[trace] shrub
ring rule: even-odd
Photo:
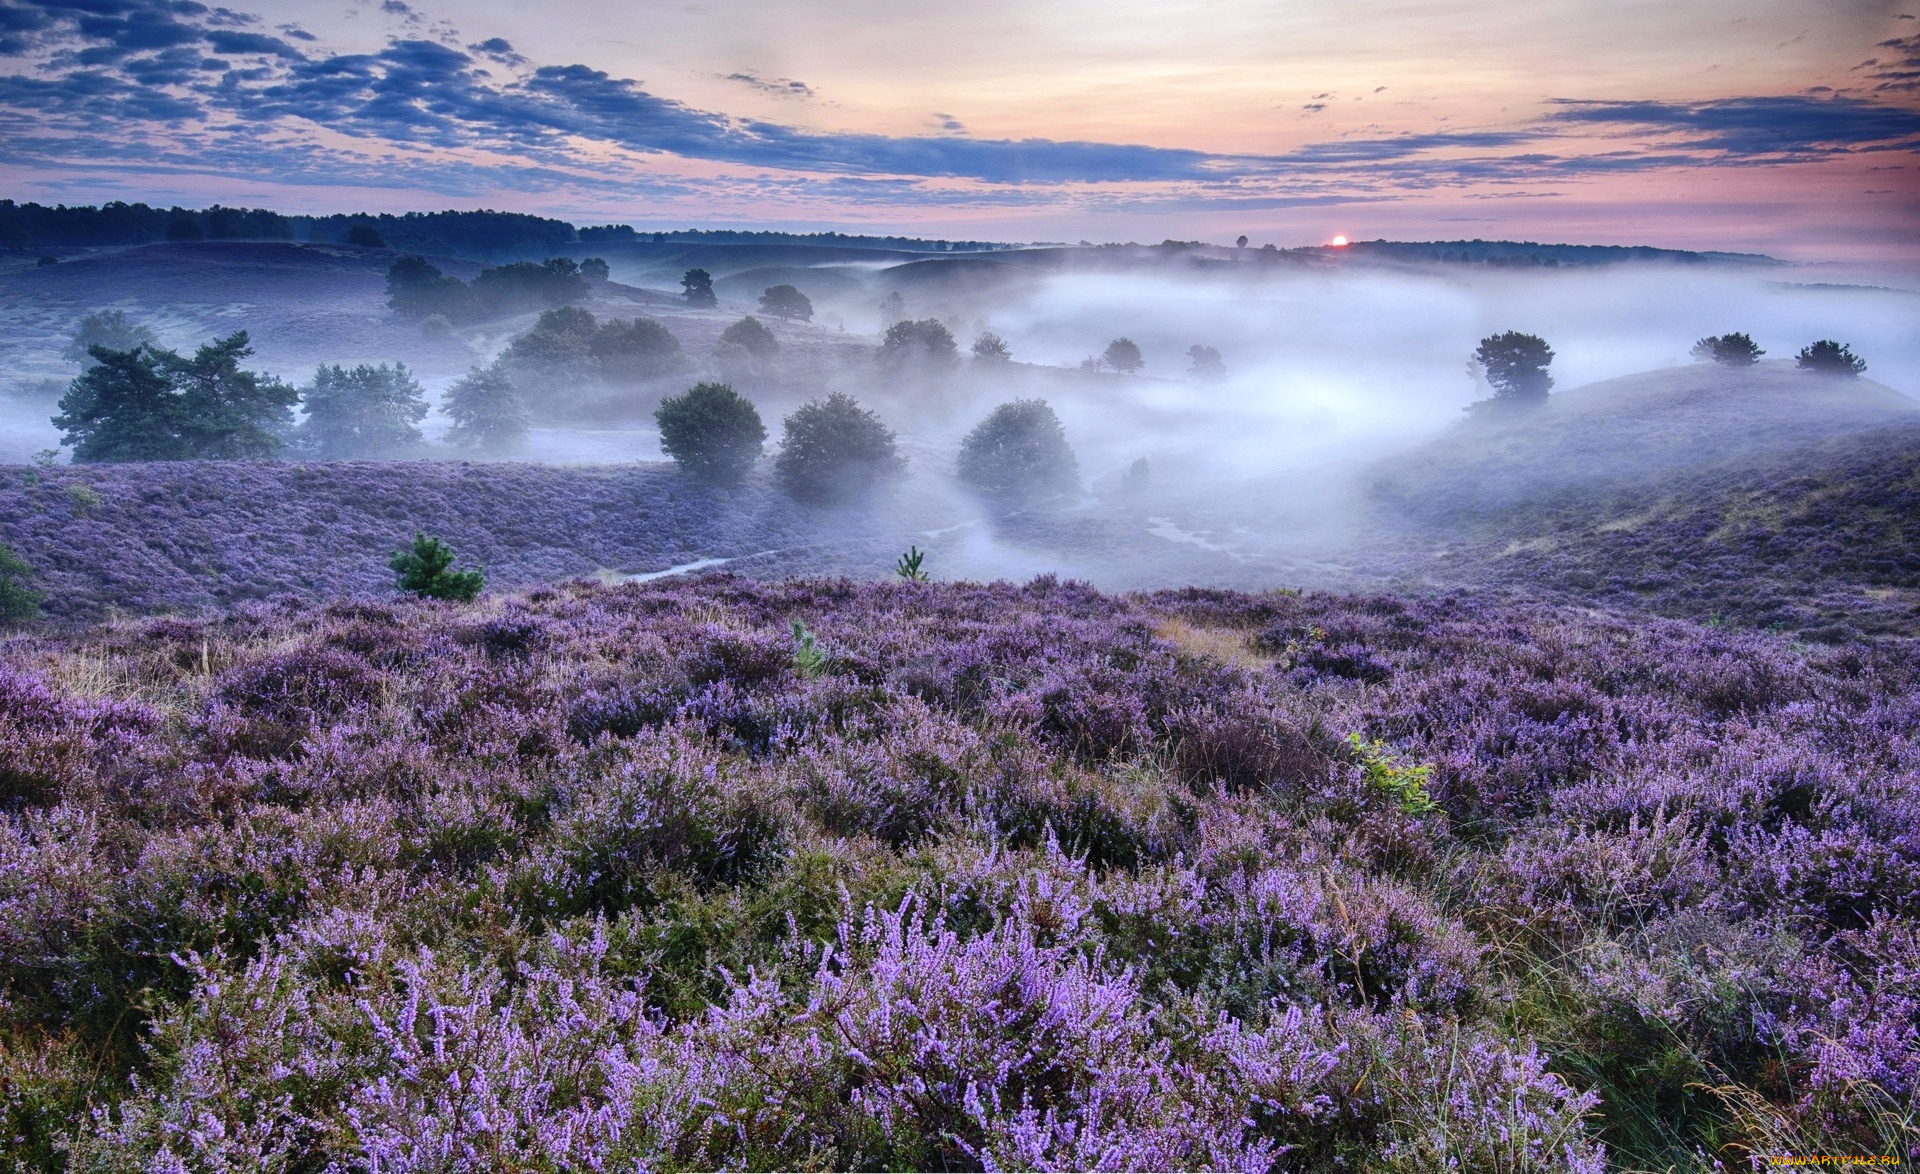
[[[758,362],[772,359],[779,351],[780,345],[773,333],[754,317],[747,316],[725,328],[716,343],[716,350],[732,350]]]
[[[417,532],[411,550],[394,552],[387,563],[397,574],[397,588],[423,598],[469,601],[477,597],[484,585],[484,572],[478,569],[452,570],[455,552],[437,538]]]
[[[936,319],[906,320],[893,323],[887,330],[879,352],[881,364],[895,369],[912,366],[941,371],[951,367],[959,360],[957,344],[949,330]]]
[[[17,622],[33,618],[39,611],[41,596],[26,585],[32,574],[32,568],[4,544],[0,544],[0,622]]]
[[[1853,378],[1867,370],[1866,362],[1852,353],[1849,346],[1832,340],[1819,340],[1802,349],[1796,357],[1797,368],[1824,375]]]
[[[719,484],[737,484],[746,477],[760,457],[767,432],[754,405],[724,383],[701,382],[682,395],[665,399],[655,413],[662,450],[676,461],[683,470],[701,480]]]
[[[1132,374],[1144,366],[1144,358],[1137,344],[1127,336],[1112,340],[1102,353],[1101,361],[1107,368],[1125,374]]]
[[[420,323],[420,330],[423,337],[436,340],[451,338],[454,333],[452,324],[444,315],[436,313],[423,318]]]
[[[836,392],[805,405],[786,418],[775,473],[783,488],[795,498],[820,504],[847,504],[858,501],[873,489],[904,474],[905,461],[896,452],[894,433],[881,422],[878,416],[844,393]]]
[[[810,300],[794,286],[787,284],[768,287],[759,298],[759,306],[762,312],[778,318],[784,322],[796,318],[802,321],[811,321],[813,310]]]
[[[1746,333],[1730,333],[1722,336],[1709,336],[1696,342],[1690,352],[1697,360],[1710,361],[1726,366],[1739,367],[1754,365],[1764,353]]]
[[[1026,503],[1074,495],[1078,488],[1078,465],[1057,416],[1043,399],[1013,401],[997,408],[962,440],[957,467],[960,480],[977,492],[1005,503]]]
[[[499,363],[484,367],[476,366],[448,388],[441,410],[454,421],[446,437],[449,443],[490,452],[507,451],[524,440],[529,420],[527,408],[514,383]]]

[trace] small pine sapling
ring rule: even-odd
[[[793,661],[796,668],[803,677],[811,679],[820,676],[825,670],[828,655],[817,647],[817,636],[801,620],[792,620],[791,626],[794,643]]]
[[[921,568],[925,555],[914,546],[910,546],[909,551],[901,556],[895,569],[896,575],[909,582],[927,582],[931,576]]]
[[[484,586],[484,572],[476,568],[453,571],[452,566],[455,556],[453,550],[439,539],[417,532],[411,550],[394,552],[389,561],[389,567],[396,572],[398,588],[420,597],[466,602],[476,598]]]

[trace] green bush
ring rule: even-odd
[[[1820,340],[1802,349],[1795,358],[1798,368],[1825,375],[1855,378],[1867,369],[1866,362],[1852,353],[1849,346],[1832,340]]]
[[[1072,495],[1078,488],[1078,464],[1058,418],[1044,399],[1017,400],[998,407],[963,439],[957,465],[960,481],[980,494],[1010,504],[1021,504]]]
[[[1695,359],[1715,362],[1722,365],[1740,367],[1753,365],[1765,352],[1745,333],[1736,332],[1718,336],[1709,336],[1696,342],[1690,352]]]
[[[27,587],[27,581],[32,575],[32,568],[4,544],[0,544],[0,622],[18,622],[33,618],[37,614],[43,596]]]
[[[389,560],[389,567],[396,572],[398,588],[424,598],[469,601],[477,597],[484,585],[484,574],[480,569],[452,570],[455,552],[437,538],[417,532],[410,551],[395,551]]]
[[[661,434],[661,448],[689,474],[712,484],[737,484],[746,477],[760,456],[767,431],[754,405],[725,383],[701,382],[682,395],[665,399],[654,414]]]
[[[822,504],[850,504],[877,487],[902,475],[906,464],[896,451],[895,436],[874,413],[861,407],[852,397],[838,392],[803,406],[787,417],[775,471],[784,489],[795,498]]]

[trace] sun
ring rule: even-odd
[[[1344,235],[1335,235],[1329,243],[1331,247],[1341,248],[1349,245],[1349,239]]]

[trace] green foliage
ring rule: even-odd
[[[895,569],[895,575],[909,582],[927,582],[931,576],[922,569],[925,553],[919,551],[917,546],[910,546],[909,551],[901,556]]]
[[[201,346],[190,359],[164,349],[140,347],[123,352],[96,347],[90,353],[96,364],[74,381],[60,401],[54,425],[62,430],[76,462],[262,458],[278,451],[300,393],[277,379],[241,369],[240,362],[252,353],[246,331]]]
[[[1386,744],[1378,740],[1366,741],[1357,733],[1349,733],[1347,743],[1360,767],[1369,786],[1391,797],[1403,812],[1412,816],[1423,816],[1438,810],[1438,805],[1431,797],[1428,787],[1433,767],[1429,764],[1407,765],[1400,763]]]
[[[484,573],[481,569],[452,570],[455,555],[452,549],[437,538],[417,532],[411,550],[393,552],[387,565],[396,572],[398,588],[424,598],[463,601],[472,601],[484,587]]]
[[[514,382],[528,406],[547,416],[609,406],[640,383],[676,374],[688,364],[678,339],[657,321],[645,318],[597,320],[591,312],[578,307],[560,307],[543,312],[532,329],[514,339],[502,354],[498,365]]]
[[[1108,369],[1125,374],[1132,374],[1144,366],[1144,358],[1138,345],[1128,337],[1120,337],[1111,341],[1102,353],[1101,361]]]
[[[511,377],[496,363],[486,367],[476,366],[448,388],[441,410],[454,421],[447,437],[449,443],[488,452],[509,451],[524,440],[529,421],[527,408]]]
[[[717,305],[717,297],[713,289],[711,275],[703,268],[694,268],[686,271],[682,277],[683,298],[690,306],[701,308],[710,308]]]
[[[76,514],[84,516],[102,504],[103,499],[97,490],[85,482],[76,481],[68,484],[66,488],[67,495],[74,508]]]
[[[896,450],[894,433],[872,412],[844,393],[837,392],[804,405],[786,418],[775,474],[787,492],[798,499],[823,504],[847,504],[856,501],[878,486],[903,475],[905,463]]]
[[[759,298],[759,306],[762,312],[778,318],[784,322],[793,319],[810,322],[813,311],[811,302],[801,291],[788,283],[767,288]]]
[[[27,582],[33,576],[32,568],[4,544],[0,544],[0,622],[18,622],[30,619],[38,614],[42,596],[28,587]]]
[[[827,654],[818,648],[815,635],[801,620],[792,620],[791,627],[794,644],[793,661],[796,668],[803,677],[814,678],[824,674],[828,658]]]
[[[747,316],[732,324],[723,331],[716,343],[716,349],[732,348],[753,359],[763,361],[772,359],[779,351],[780,345],[773,333],[754,317]]]
[[[896,370],[910,366],[934,371],[950,369],[958,360],[958,347],[950,331],[938,319],[929,318],[922,320],[904,320],[893,323],[886,332],[878,356],[883,365]]]
[[[1044,399],[1018,400],[1000,406],[963,438],[957,462],[958,479],[976,492],[1009,504],[1021,504],[1073,495],[1078,489],[1078,464],[1057,416]]]
[[[1735,332],[1719,336],[1710,336],[1698,340],[1691,349],[1692,356],[1698,360],[1715,362],[1722,365],[1740,367],[1753,365],[1764,353],[1746,333]]]
[[[1849,346],[1833,340],[1820,340],[1802,349],[1795,358],[1798,368],[1825,375],[1854,378],[1863,373],[1867,368],[1866,362],[1852,353]]]
[[[760,458],[767,431],[754,405],[725,383],[701,382],[682,395],[664,399],[654,415],[661,434],[661,448],[688,473],[704,481],[719,484],[738,484]]]
[[[604,259],[595,257],[590,257],[582,260],[579,264],[579,271],[582,276],[590,280],[606,281],[610,279],[610,267]]]
[[[1190,362],[1188,376],[1196,381],[1214,383],[1223,381],[1228,375],[1222,356],[1216,348],[1195,343],[1187,352]]]
[[[1011,351],[1005,340],[992,331],[985,331],[978,336],[972,345],[971,352],[976,363],[991,365],[1007,364],[1012,360]]]
[[[522,261],[483,269],[471,284],[472,295],[484,310],[497,315],[515,313],[563,305],[588,296],[589,288],[578,264],[567,258],[555,257],[542,262]]]
[[[302,427],[302,444],[316,455],[329,460],[392,456],[423,443],[417,424],[428,414],[423,389],[403,363],[376,366],[362,364],[351,369],[322,363],[302,397],[307,419]]]
[[[123,310],[94,312],[79,319],[61,357],[85,370],[97,364],[91,353],[94,346],[116,351],[127,351],[142,347],[152,348],[157,342],[151,329],[128,318]]]
[[[1495,395],[1469,409],[1533,407],[1544,403],[1553,385],[1553,380],[1547,370],[1555,354],[1546,342],[1537,336],[1510,331],[1482,339],[1473,356],[1493,389]]]

